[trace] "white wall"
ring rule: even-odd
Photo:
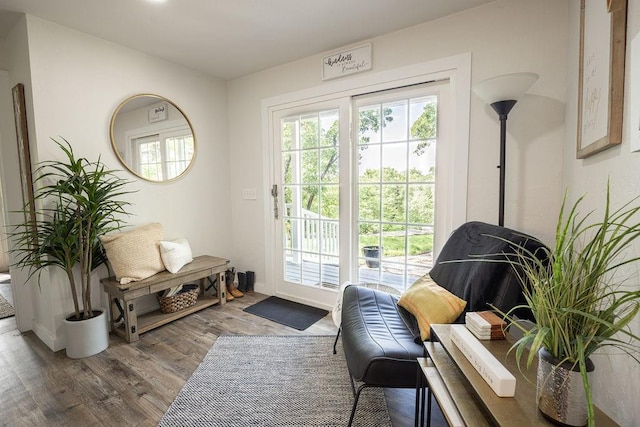
[[[13,28],[3,42],[4,62],[7,66],[7,73],[2,90],[2,103],[0,127],[2,172],[1,180],[3,189],[5,216],[8,225],[17,223],[24,218],[17,212],[21,210],[23,205],[15,127],[11,89],[19,82],[25,84],[25,97],[30,98],[31,94],[30,73],[27,26],[24,16]],[[16,321],[19,331],[26,331],[32,329],[33,307],[31,301],[31,295],[37,292],[37,286],[24,286],[27,276],[26,271],[11,271],[13,287],[14,304],[16,308]],[[34,129],[31,117],[33,117],[33,107],[31,103],[27,103],[27,111],[28,133],[32,134]]]
[[[552,237],[555,215],[559,206],[563,136],[568,2],[555,0],[536,1],[518,0],[500,0],[478,8],[373,39],[373,72],[386,70],[468,52],[472,52],[472,81],[476,82],[495,75],[519,71],[539,72],[541,78],[510,114],[508,127],[507,182],[505,225],[531,233],[547,241]],[[321,54],[228,82],[229,135],[230,141],[232,227],[234,236],[233,258],[239,271],[254,270],[261,290],[270,289],[271,284],[263,284],[265,276],[263,218],[268,183],[263,180],[263,151],[261,129],[261,99],[320,86]],[[497,223],[498,197],[499,128],[497,115],[475,95],[471,95],[471,116],[467,218]],[[257,201],[241,200],[242,188],[257,188]]]
[[[8,71],[6,69],[7,67],[3,65],[6,61],[7,56],[5,39],[0,39],[0,94],[6,94],[10,91]],[[4,96],[0,96],[0,148],[2,145],[3,129],[10,127],[9,120],[12,113],[12,109],[11,98]],[[8,249],[4,233],[0,231],[0,271],[8,271],[10,261],[7,253]],[[5,190],[2,179],[4,167],[0,161],[0,230],[5,230],[6,216],[5,210],[1,208],[5,206],[4,199]],[[6,136],[7,140],[12,140],[8,136]]]
[[[567,86],[566,135],[564,146],[563,181],[569,192],[569,197],[572,202],[581,195],[588,194],[580,211],[585,213],[596,209],[595,215],[601,215],[606,193],[606,182],[610,178],[612,203],[617,207],[640,194],[640,152],[634,153],[630,152],[629,137],[631,125],[634,121],[629,112],[631,100],[629,93],[630,79],[639,72],[630,68],[631,57],[629,48],[631,40],[640,32],[640,4],[631,0],[628,4],[627,53],[627,62],[625,82],[625,98],[623,124],[623,143],[619,145],[582,160],[576,159],[579,34],[579,2],[571,2],[569,14],[569,31],[568,58],[570,66],[568,70]],[[594,357],[596,368],[592,385],[595,403],[620,424],[628,427],[640,425],[640,365],[627,356],[619,355],[610,356],[602,355]],[[632,272],[624,272],[635,275],[626,284],[633,289],[638,289],[640,277],[637,265]],[[640,319],[637,315],[632,328],[636,335],[640,335]],[[640,255],[640,242],[634,248],[635,257]]]
[[[29,118],[35,126],[31,139],[34,162],[61,157],[57,147],[49,138],[63,136],[72,144],[76,155],[93,159],[100,155],[103,162],[111,169],[123,169],[112,150],[109,138],[109,125],[112,113],[122,100],[137,93],[155,93],[170,99],[184,111],[192,123],[198,146],[195,164],[186,176],[167,184],[151,183],[137,179],[127,171],[121,175],[134,181],[129,188],[138,191],[129,198],[133,203],[129,224],[137,225],[158,221],[164,225],[165,239],[188,238],[195,255],[209,254],[227,258],[232,254],[228,243],[231,239],[230,212],[227,208],[229,196],[226,90],[224,83],[195,71],[137,52],[32,16],[26,16],[32,86],[26,102],[33,106],[33,113]],[[58,273],[47,277],[42,291],[34,294],[34,330],[51,348],[58,349],[65,345],[60,328],[63,316],[72,310],[71,300],[63,297],[67,286]],[[99,294],[99,286],[96,282],[94,293]]]
[[[0,160],[0,252],[0,272],[5,272],[9,270],[10,261],[8,254],[8,244],[4,232],[7,223],[6,218],[8,215],[4,208],[6,205],[4,201],[4,195],[7,191],[3,178],[4,174],[4,162]],[[3,144],[3,129],[10,129],[10,118],[12,114],[12,107],[11,98],[6,96],[0,96],[0,148]],[[0,69],[0,93],[10,93],[9,76],[8,71]],[[5,137],[7,141],[14,141],[7,134]],[[2,55],[2,49],[0,45],[0,55]]]

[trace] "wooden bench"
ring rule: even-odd
[[[113,277],[102,279],[101,282],[109,298],[110,325],[113,332],[128,342],[138,341],[140,334],[215,304],[224,304],[226,300],[226,291],[225,274],[229,261],[225,259],[206,255],[196,257],[175,274],[165,271],[156,274],[146,279],[122,285]],[[163,313],[158,310],[138,316],[136,308],[136,299],[148,295],[154,295],[161,291],[199,280],[200,288],[200,294],[195,305],[172,313]],[[206,292],[205,283],[206,278],[216,274],[217,284],[217,291],[215,295]]]

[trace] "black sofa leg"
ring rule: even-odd
[[[336,348],[338,340],[340,336],[341,330],[341,328],[338,328],[338,331],[334,342],[333,349],[333,354],[337,354],[337,352]]]
[[[349,373],[350,382],[352,390],[352,392],[355,398],[356,394],[355,384],[353,378]]]
[[[354,387],[354,402],[352,408],[348,425],[348,427],[351,427],[353,422],[356,410],[360,395],[363,390],[364,389],[368,387],[374,387],[367,384],[362,384],[358,389],[356,393]],[[353,388],[354,386],[353,379],[351,379],[352,385]]]

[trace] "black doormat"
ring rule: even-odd
[[[244,311],[259,316],[298,330],[304,330],[328,314],[329,311],[287,300],[277,297],[271,296],[242,310]]]

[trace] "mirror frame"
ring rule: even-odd
[[[172,182],[183,177],[187,173],[188,173],[195,163],[197,154],[197,140],[192,123],[189,118],[181,108],[169,99],[159,95],[151,93],[142,93],[130,96],[121,102],[120,103],[115,110],[111,118],[109,130],[112,149],[121,164],[130,172],[138,178],[148,182],[162,184]],[[114,125],[119,112],[127,103],[134,99],[141,98],[143,97],[157,98],[157,102],[166,102],[170,104],[180,112],[186,121],[191,131],[194,146],[192,159],[186,168],[179,174],[173,178],[161,180],[154,180],[144,177],[123,159],[118,149],[114,134]]]

